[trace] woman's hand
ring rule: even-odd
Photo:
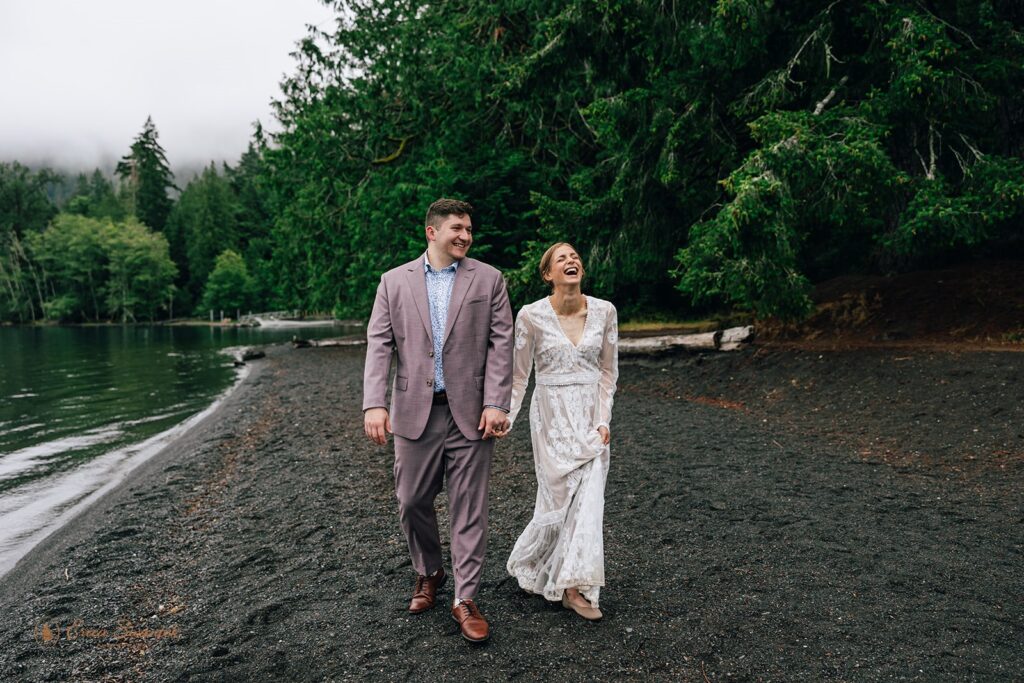
[[[597,428],[597,430],[601,436],[603,445],[608,445],[610,442],[610,433],[608,427],[601,426]]]

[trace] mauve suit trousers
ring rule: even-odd
[[[394,473],[400,520],[408,542],[412,563],[418,574],[428,575],[442,567],[443,561],[434,502],[446,479],[448,487],[452,566],[457,598],[473,598],[477,595],[487,542],[488,510],[488,483],[495,440],[467,440],[460,431],[447,404],[433,406],[423,434],[414,441],[395,435],[395,454]]]

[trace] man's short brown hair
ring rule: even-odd
[[[469,216],[472,221],[474,207],[468,202],[456,199],[442,198],[433,202],[429,207],[426,214],[425,226],[433,226],[437,227],[446,217],[453,215],[464,215]]]

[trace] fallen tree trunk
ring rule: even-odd
[[[646,354],[657,353],[676,348],[682,348],[695,351],[715,350],[719,347],[722,331],[685,335],[675,335],[639,338],[619,338],[619,353],[634,354]]]
[[[754,329],[751,325],[712,332],[686,335],[672,335],[638,338],[619,337],[619,352],[624,355],[632,355],[655,354],[675,349],[683,349],[696,352],[705,351],[729,351],[738,349],[754,340]],[[294,348],[353,346],[363,345],[367,342],[361,338],[306,340],[295,336],[292,341]]]
[[[621,355],[637,355],[654,354],[677,349],[683,349],[696,352],[707,351],[729,351],[738,349],[754,340],[754,329],[751,325],[706,333],[683,335],[671,335],[641,338],[619,338],[619,350]]]
[[[728,329],[723,331],[720,342],[719,349],[725,351],[738,349],[744,344],[754,341],[754,330],[753,326],[743,326]]]
[[[296,336],[292,338],[292,343],[295,348],[322,347],[356,346],[366,344],[365,339],[331,339],[309,340],[302,339]]]
[[[234,353],[234,364],[236,367],[245,365],[246,361],[258,359],[265,357],[265,352],[261,350],[250,348],[243,348]]]

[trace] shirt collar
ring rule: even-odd
[[[446,268],[442,269],[435,269],[430,265],[429,260],[427,256],[427,252],[425,252],[423,257],[424,263],[424,268],[425,272],[444,272],[449,270],[456,271],[459,264],[458,260],[453,261],[451,265]]]

